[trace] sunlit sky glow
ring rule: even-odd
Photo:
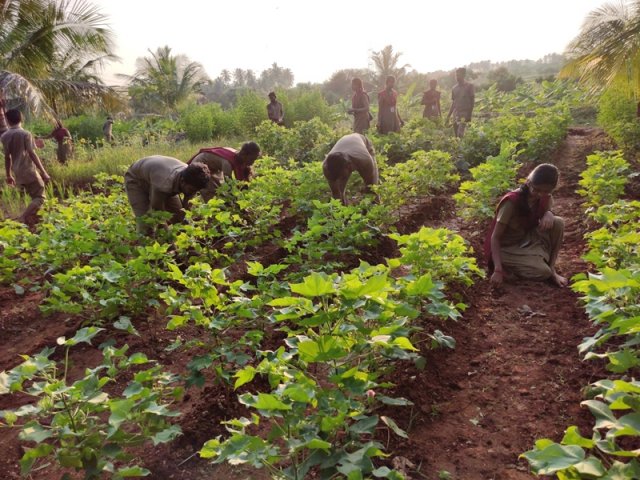
[[[562,53],[567,44],[577,35],[586,15],[604,4],[603,0],[414,0],[367,1],[327,0],[315,2],[300,0],[176,0],[92,0],[108,18],[116,37],[116,53],[123,61],[110,64],[104,71],[106,82],[117,83],[115,74],[132,75],[136,58],[148,55],[148,51],[168,44],[174,54],[183,54],[202,64],[211,78],[217,77],[222,69],[252,69],[258,74],[275,62],[294,71],[295,82],[323,82],[334,72],[344,68],[371,68],[370,54],[389,44],[403,54],[400,60],[420,72],[446,70],[480,60],[505,61],[515,59],[538,59],[549,53]]]

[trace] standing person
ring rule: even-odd
[[[267,106],[268,117],[270,120],[278,125],[283,126],[284,124],[284,113],[282,104],[277,99],[275,92],[270,92],[268,95],[270,102]]]
[[[22,128],[22,113],[18,110],[12,109],[7,111],[5,115],[9,128],[0,138],[4,149],[6,177],[8,186],[16,186],[28,193],[32,200],[26,209],[18,218],[20,222],[27,223],[29,218],[36,214],[45,201],[45,183],[49,182],[50,178],[41,161],[35,152],[35,147],[32,134]]]
[[[396,132],[400,131],[401,127],[404,123],[400,117],[397,108],[397,102],[398,92],[394,89],[395,81],[395,76],[388,76],[386,79],[386,88],[378,93],[378,125],[377,123],[378,132],[382,134],[386,134],[390,132]]]
[[[354,93],[352,97],[352,107],[346,112],[354,115],[353,132],[362,134],[369,129],[372,117],[370,113],[370,102],[369,95],[364,90],[363,83],[360,78],[353,78],[351,85],[352,90]]]
[[[436,78],[429,81],[430,88],[423,93],[421,104],[424,105],[423,118],[428,118],[432,120],[441,118],[441,107],[440,102],[441,92],[436,89],[438,84]]]
[[[456,71],[456,77],[457,83],[452,90],[452,103],[446,119],[447,123],[453,113],[454,122],[453,125],[454,133],[458,138],[462,138],[464,134],[467,125],[471,120],[473,110],[475,101],[475,94],[474,85],[465,81],[466,73],[466,68],[458,68]]]
[[[58,146],[56,151],[57,159],[60,163],[64,164],[71,158],[73,151],[73,143],[71,135],[68,129],[64,127],[60,120],[56,120],[56,126],[52,132],[43,138],[46,139],[52,138],[56,141]]]
[[[550,280],[562,288],[567,285],[567,279],[556,272],[555,265],[563,239],[564,223],[562,219],[554,215],[551,210],[553,203],[552,192],[557,186],[559,175],[557,168],[550,164],[540,164],[532,171],[523,185],[514,191],[507,193],[498,204],[495,217],[485,240],[485,255],[492,273],[491,280],[492,284],[500,284],[506,279]]]
[[[108,116],[102,128],[103,133],[106,142],[110,143],[114,142],[113,141],[112,127],[114,122],[112,117]]]
[[[236,180],[244,182],[248,182],[253,175],[252,166],[260,154],[260,147],[254,142],[245,142],[239,151],[229,147],[219,147],[203,148],[193,157],[186,163],[190,164],[197,163],[201,163],[206,164],[211,174],[211,177],[206,187],[201,190],[201,195],[205,203],[214,196],[216,190],[225,180],[225,178],[231,178],[232,173]]]
[[[136,217],[137,229],[139,233],[147,234],[151,232],[144,221],[144,215],[153,210],[163,210],[174,214],[169,223],[177,223],[184,218],[184,209],[188,208],[188,201],[199,190],[206,186],[210,178],[210,174],[206,165],[200,163],[188,165],[175,158],[157,155],[140,159],[130,166],[125,175],[125,188],[129,202]],[[184,200],[180,199],[179,194],[184,194]]]
[[[329,184],[333,198],[340,199],[343,205],[347,205],[346,196],[346,187],[351,174],[354,170],[358,172],[364,181],[368,192],[370,186],[378,184],[379,180],[377,164],[375,158],[375,153],[373,145],[367,137],[358,133],[353,133],[344,136],[337,142],[326,157],[322,165],[323,173]]]

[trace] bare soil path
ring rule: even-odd
[[[430,356],[426,372],[405,371],[406,384],[398,389],[416,404],[412,419],[406,417],[404,427],[411,423],[408,441],[399,442],[393,454],[408,458],[415,466],[413,478],[438,479],[439,472],[449,472],[454,480],[517,480],[534,478],[518,455],[532,448],[535,439],[545,437],[559,440],[568,426],[576,424],[589,436],[589,413],[580,408],[581,389],[602,373],[602,367],[591,362],[582,362],[576,349],[583,337],[594,333],[575,294],[568,288],[561,289],[547,283],[525,282],[507,285],[495,291],[486,279],[475,284],[466,294],[465,302],[470,305],[461,321],[447,326],[445,332],[455,337],[457,344],[455,351],[436,352]],[[580,257],[584,251],[585,218],[580,198],[575,192],[580,173],[585,167],[586,154],[607,147],[607,139],[599,129],[573,128],[553,160],[561,172],[561,182],[554,196],[556,213],[565,219],[565,239],[558,266],[561,274],[570,277],[587,269]],[[444,221],[444,225],[458,231],[472,243],[476,252],[481,252],[484,229],[460,223],[454,216]]]

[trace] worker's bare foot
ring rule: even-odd
[[[565,287],[569,284],[567,278],[562,276],[555,272],[553,272],[553,274],[551,278],[551,281],[556,285],[560,287]]]

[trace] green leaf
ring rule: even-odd
[[[39,443],[35,448],[27,449],[20,461],[21,471],[22,475],[27,475],[30,471],[33,464],[38,458],[44,457],[52,453],[54,449],[53,445],[45,443]]]
[[[573,466],[585,460],[585,452],[581,447],[573,445],[567,446],[563,446],[552,442],[540,449],[538,445],[543,443],[536,442],[537,448],[521,455],[530,463],[533,472],[539,475],[550,475]]]
[[[269,411],[282,411],[291,410],[291,406],[284,403],[275,396],[271,394],[259,393],[257,396],[249,394],[244,394],[239,397],[240,402],[244,404],[260,410]]]
[[[379,421],[379,417],[376,415],[372,415],[359,420],[355,423],[349,427],[349,431],[358,434],[373,434],[374,430],[377,425]]]
[[[404,350],[414,351],[418,351],[418,349],[414,347],[408,338],[404,337],[397,337],[390,343],[399,347]]]
[[[408,437],[407,433],[398,426],[393,419],[390,418],[385,416],[381,416],[380,419],[397,435],[403,438],[408,438]]]
[[[129,357],[128,361],[130,365],[138,365],[147,363],[150,361],[146,355],[146,354],[139,352],[137,352]]]
[[[138,336],[140,336],[139,332],[135,328],[132,324],[130,318],[125,316],[120,316],[118,320],[113,323],[114,328],[121,330],[126,331],[131,334]]]
[[[150,471],[142,467],[138,466],[128,466],[117,470],[115,478],[123,478],[138,477],[142,477],[150,475]]]
[[[63,342],[67,346],[73,346],[84,342],[90,344],[91,340],[99,333],[104,330],[104,328],[94,327],[86,327],[77,331],[74,337]]]
[[[303,282],[298,284],[290,284],[291,291],[307,297],[314,297],[326,295],[335,292],[332,280],[325,274],[315,272],[304,278]]]
[[[166,443],[171,441],[178,437],[182,432],[180,426],[176,425],[172,425],[153,436],[152,439],[154,445],[157,445],[161,443]]]
[[[298,344],[298,352],[301,360],[309,363],[320,362],[324,362],[341,358],[347,355],[348,351],[340,344],[341,340],[341,337],[321,336],[317,341],[309,340],[304,340]]]
[[[255,367],[249,366],[237,372],[234,376],[237,379],[234,385],[234,390],[245,384],[250,382],[254,379],[256,372]]]
[[[585,448],[590,449],[594,447],[595,443],[594,441],[581,436],[576,426],[572,426],[567,429],[563,438],[561,442],[564,445],[576,445]]]
[[[44,440],[53,436],[53,431],[46,429],[42,426],[36,421],[31,421],[24,425],[20,433],[19,438],[25,441],[32,441],[36,443],[40,443],[44,441]]]
[[[323,450],[328,452],[331,449],[332,445],[331,443],[325,441],[318,438],[314,438],[306,443],[305,446],[310,449],[318,449]]]
[[[205,459],[217,457],[219,454],[221,445],[219,439],[212,439],[205,442],[203,446],[199,452],[200,457]]]

